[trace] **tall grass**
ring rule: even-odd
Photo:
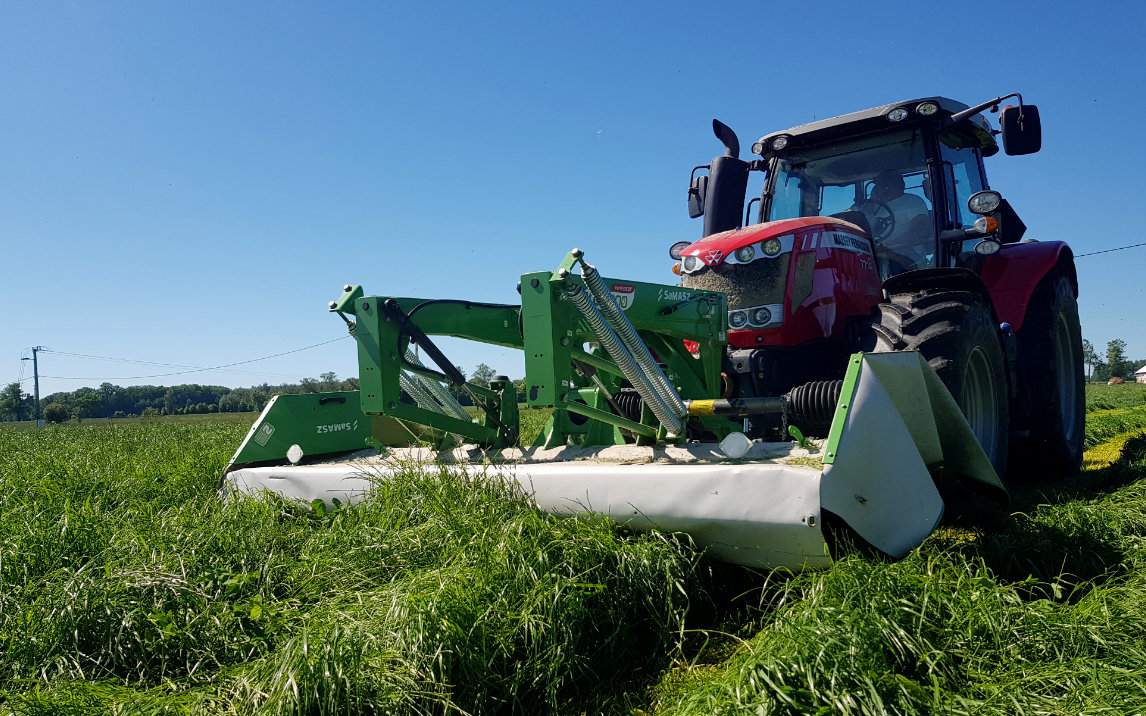
[[[1127,407],[1146,404],[1146,385],[1133,383],[1118,385],[1087,385],[1087,410],[1091,411]]]
[[[853,554],[821,573],[765,575],[705,562],[681,539],[659,535],[629,536],[601,518],[556,518],[535,510],[500,480],[465,482],[444,469],[407,472],[381,485],[374,499],[353,507],[317,512],[272,499],[221,503],[215,495],[219,473],[246,426],[220,421],[80,424],[33,431],[0,429],[0,714],[282,714],[613,713],[617,714],[1144,713],[1146,705],[1146,406],[1092,395],[1086,471],[1072,479],[1032,484],[1016,490],[1011,521],[992,532],[943,528],[907,559],[893,563]]]
[[[780,586],[759,592],[756,612],[738,627],[743,636],[713,660],[698,652],[666,674],[652,694],[650,710],[660,714],[882,714],[886,713],[1015,714],[1146,713],[1146,516],[1146,414],[1132,410],[1117,417],[1119,428],[1132,427],[1112,440],[1120,452],[1112,459],[1092,461],[1093,469],[1067,481],[1029,486],[1016,492],[1016,513],[1003,530],[981,534],[943,529],[905,560],[890,564],[852,555],[826,571],[771,582]],[[1094,427],[1115,431],[1106,418],[1093,422]],[[1126,415],[1137,415],[1136,423],[1125,423]]]
[[[153,424],[0,432],[0,511],[0,691],[16,712],[106,713],[114,708],[246,713],[408,713],[561,711],[566,704],[604,703],[625,689],[628,681],[667,664],[684,616],[695,557],[677,541],[660,535],[624,536],[603,518],[560,519],[537,511],[497,479],[468,484],[445,471],[411,471],[383,484],[377,500],[320,514],[274,500],[243,500],[222,506],[214,493],[224,461],[242,433],[241,426]]]

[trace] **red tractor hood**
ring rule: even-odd
[[[726,257],[742,247],[811,227],[824,226],[845,228],[862,235],[863,231],[860,227],[837,218],[817,216],[778,220],[710,235],[694,243],[681,252],[681,257],[696,256],[707,266],[712,267],[722,264]]]

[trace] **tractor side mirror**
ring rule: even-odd
[[[702,216],[705,210],[705,201],[709,179],[708,175],[695,176],[696,169],[694,169],[688,192],[688,209],[690,218],[696,218]],[[696,167],[698,169],[708,167]]]
[[[1038,152],[1041,148],[1041,124],[1038,109],[1035,105],[1026,104],[1017,106],[1008,106],[1001,111],[1000,124],[1002,129],[1004,152],[1009,155],[1024,155]]]

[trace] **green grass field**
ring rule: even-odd
[[[1016,489],[1011,520],[993,532],[944,527],[908,558],[895,563],[854,555],[821,572],[762,574],[705,561],[682,537],[625,534],[601,518],[560,519],[538,512],[497,484],[465,486],[444,471],[403,475],[363,505],[319,514],[274,500],[220,503],[215,492],[222,467],[241,439],[251,416],[89,422],[31,430],[0,427],[0,714],[433,714],[440,713],[681,714],[1053,714],[1146,713],[1146,395],[1146,386],[1092,386],[1088,393],[1088,454],[1082,475]],[[528,414],[528,425],[539,430],[541,415]]]

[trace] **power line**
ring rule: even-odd
[[[214,366],[193,368],[193,369],[156,374],[102,378],[96,377],[43,376],[41,377],[63,380],[79,380],[109,382],[113,381],[146,379],[191,374],[225,369],[240,365],[244,365],[309,350],[350,338],[351,336],[345,335],[340,337],[293,349],[249,359]]]
[[[1080,254],[1076,254],[1074,258],[1078,258],[1119,251],[1139,247],[1146,247],[1146,242],[1144,242],[1108,249]]]
[[[197,365],[168,363],[111,356],[96,355],[46,349],[42,352],[78,358],[104,361],[130,363],[163,367],[182,368],[194,370],[211,370],[211,368]],[[237,370],[233,369],[223,369],[234,372],[261,375],[272,375],[277,377],[294,378],[286,374]]]
[[[41,352],[82,358],[118,362],[131,363],[166,367],[197,369],[202,366],[183,364],[166,363],[127,358],[95,355],[45,349]]]

